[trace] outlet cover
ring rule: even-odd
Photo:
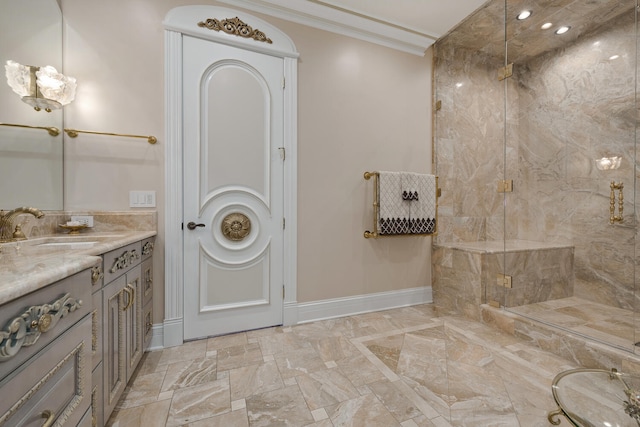
[[[93,216],[87,215],[72,215],[71,217],[71,221],[76,221],[82,224],[84,224],[88,227],[93,227],[94,223],[93,222]]]

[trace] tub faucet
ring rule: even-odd
[[[31,207],[20,207],[5,213],[4,210],[0,210],[0,243],[8,242],[18,240],[25,240],[26,236],[22,232],[19,225],[14,229],[13,223],[16,217],[21,214],[30,214],[37,218],[41,218],[45,215],[41,210]]]

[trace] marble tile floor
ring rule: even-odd
[[[387,427],[502,426],[525,427],[548,426],[547,412],[556,408],[551,391],[552,378],[560,371],[577,367],[569,362],[483,324],[452,316],[439,316],[433,306],[427,304],[316,322],[290,327],[277,327],[188,342],[181,346],[147,353],[107,425],[111,427],[156,426],[222,427],[287,426],[346,426]]]
[[[548,324],[555,325],[564,329],[625,350],[633,349],[634,343],[639,340],[635,340],[635,316],[633,311],[614,307],[575,297],[569,297],[510,308],[510,311]]]

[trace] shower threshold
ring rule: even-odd
[[[595,341],[627,351],[634,351],[634,347],[640,344],[636,339],[634,325],[634,311],[609,306],[577,297],[568,297],[559,299],[515,307],[507,308],[508,311],[540,322],[550,326],[559,328]]]

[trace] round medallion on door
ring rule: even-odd
[[[239,212],[235,212],[225,216],[222,221],[221,226],[221,231],[226,238],[232,241],[242,241],[251,231],[251,220],[245,215]]]

